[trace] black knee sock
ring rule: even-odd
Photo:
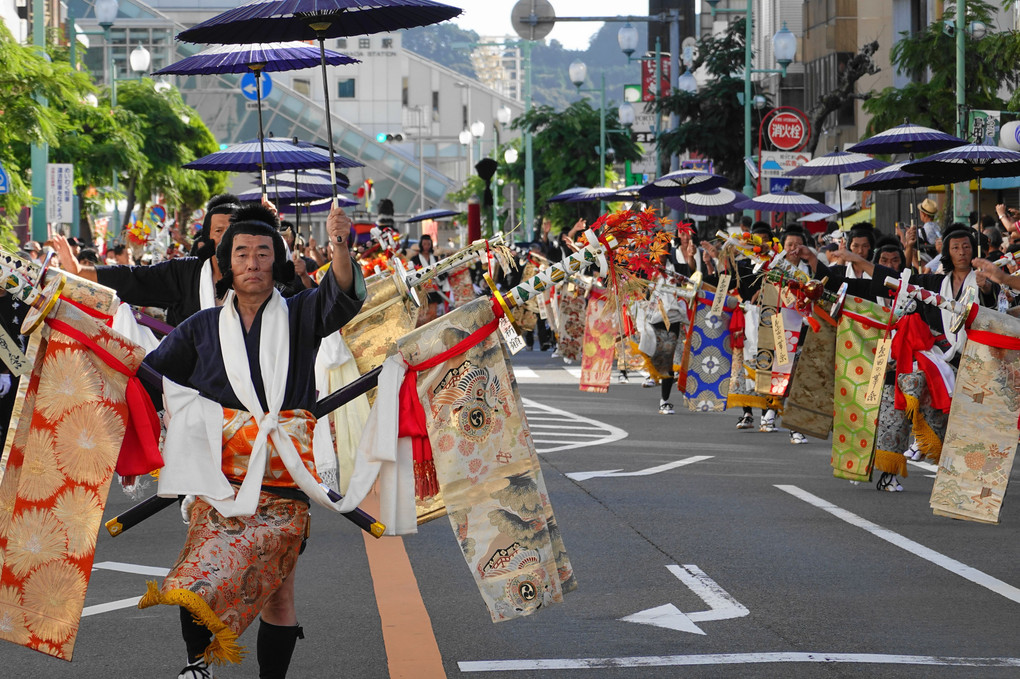
[[[751,407],[749,406],[743,406],[743,414],[745,415],[749,415],[753,416],[753,411]]]
[[[285,679],[297,639],[304,638],[302,628],[298,626],[279,626],[268,623],[260,619],[257,642],[257,658],[259,665],[259,679]]]
[[[662,379],[660,385],[661,393],[661,397],[664,401],[668,401],[675,379],[672,377]]]
[[[179,607],[180,612],[182,635],[186,645],[189,663],[196,661],[203,656],[206,649],[212,640],[212,633],[204,626],[194,621],[193,615],[185,607]]]

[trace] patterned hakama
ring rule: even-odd
[[[817,331],[806,330],[802,336],[804,341],[784,407],[782,422],[784,426],[803,434],[824,440],[828,438],[833,426],[833,394],[836,339],[836,327],[822,319]]]
[[[572,362],[580,359],[582,352],[582,342],[585,330],[585,323],[586,301],[584,288],[576,283],[568,283],[562,287],[559,305],[559,323],[557,335],[557,345],[559,354],[565,361]]]
[[[423,407],[438,480],[456,538],[494,622],[527,615],[546,605],[561,602],[563,594],[577,587],[553,512],[508,356],[496,332],[489,332],[473,347],[417,374],[417,394]],[[405,361],[414,366],[439,356],[472,334],[493,324],[494,316],[490,299],[478,299],[401,339],[398,347]]]
[[[1017,446],[1020,409],[1020,320],[982,307],[968,330],[968,338],[960,362],[944,445],[930,502],[935,514],[960,519],[997,524]]]
[[[693,324],[685,351],[686,380],[684,386],[688,408],[693,411],[725,411],[730,388],[732,348],[730,344],[729,313],[743,313],[734,309],[734,303],[727,299],[730,307],[717,316],[710,312],[715,293],[705,290],[700,290]]]
[[[593,289],[587,306],[586,323],[584,334],[580,384],[580,390],[598,393],[607,393],[612,376],[613,362],[618,335],[615,306],[609,303],[609,293],[601,289]]]

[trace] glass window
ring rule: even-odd
[[[311,95],[311,83],[309,79],[303,78],[294,78],[292,81],[292,89],[299,94],[310,97]]]
[[[359,49],[369,49],[371,45],[370,44],[370,38],[364,37],[359,39]]]
[[[439,121],[439,91],[432,91],[432,119],[434,123]]]
[[[356,89],[355,78],[344,79],[338,80],[337,87],[337,98],[355,98],[356,94]]]
[[[348,45],[347,44],[347,38],[338,38],[336,42],[336,49],[346,49]]]
[[[393,49],[393,38],[383,38],[381,42],[381,47],[384,49]]]
[[[409,78],[405,75],[402,79],[402,106],[405,108],[409,106]]]

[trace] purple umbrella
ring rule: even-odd
[[[302,69],[317,66],[322,58],[331,65],[359,63],[361,61],[330,50],[321,58],[317,49],[299,41],[236,45],[220,45],[202,51],[156,71],[152,75],[199,75],[254,72],[258,117],[258,138],[261,146],[264,139],[261,100],[261,73]],[[264,153],[262,158],[261,185],[263,198],[267,197]]]
[[[889,164],[863,154],[843,152],[838,149],[831,153],[815,158],[787,173],[786,176],[815,176],[836,175],[840,214],[842,214],[842,186],[839,178],[841,174],[883,168]]]
[[[324,39],[329,38],[371,34],[438,23],[460,15],[461,9],[427,0],[257,0],[236,8],[230,9],[178,34],[177,38],[183,41],[214,44],[238,44],[292,40],[318,40],[323,87],[327,136],[330,158],[335,154],[328,94],[330,90],[326,66]],[[330,161],[331,180],[336,185],[335,165]]]
[[[882,132],[855,144],[846,150],[854,152],[875,154],[920,153],[938,151],[964,145],[965,141],[954,136],[931,128],[906,122],[901,125]]]
[[[586,189],[575,193],[566,198],[564,202],[572,202],[603,201],[608,200],[616,194],[618,190],[607,187],[597,187],[595,188]]]
[[[647,198],[663,198],[669,196],[677,196],[689,193],[704,191],[722,186],[727,180],[722,176],[697,170],[685,169],[669,173],[654,180],[640,189],[640,196]]]
[[[305,203],[330,198],[330,194],[329,190],[310,191],[299,189],[292,189],[275,197],[278,204],[288,205],[298,203]],[[261,191],[252,190],[237,195],[238,199],[244,201],[256,201],[261,200]]]
[[[905,161],[890,165],[875,172],[852,184],[848,185],[849,189],[860,191],[911,189],[921,186],[927,186],[931,184],[930,180],[925,176],[904,170],[903,166],[911,161]]]
[[[329,154],[323,149],[315,145],[305,145],[288,140],[270,137],[261,142],[254,140],[239,143],[190,162],[182,167],[190,169],[221,171],[248,172],[265,170],[274,171],[313,168],[325,168],[331,166]],[[358,167],[362,164],[337,154],[333,160],[342,167]]]
[[[565,202],[572,196],[582,192],[591,190],[585,187],[572,187],[556,194],[548,199],[547,202]]]
[[[435,209],[427,210],[411,217],[406,220],[407,223],[417,222],[427,220],[436,220],[444,218],[451,217],[462,214],[460,211],[437,208]]]
[[[796,213],[803,214],[812,213],[835,214],[836,210],[820,202],[800,193],[785,190],[778,192],[772,192],[741,202],[736,203],[735,207],[740,210],[756,210],[777,213]]]
[[[997,146],[974,144],[967,144],[936,153],[923,159],[907,163],[903,169],[936,178],[939,183],[952,183],[987,177],[1011,177],[1020,174],[1020,152],[1013,151]]]
[[[668,197],[664,199],[665,204],[671,208],[690,214],[711,216],[728,214],[739,211],[736,207],[737,203],[750,200],[745,194],[726,188],[718,188],[698,193],[692,193],[683,197],[677,196]]]

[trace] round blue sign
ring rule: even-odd
[[[266,99],[272,90],[272,81],[270,77],[267,73],[263,73],[257,83],[254,73],[248,72],[242,76],[240,83],[241,94],[248,99],[254,101],[258,99],[257,87],[259,82],[261,83],[261,98]]]

